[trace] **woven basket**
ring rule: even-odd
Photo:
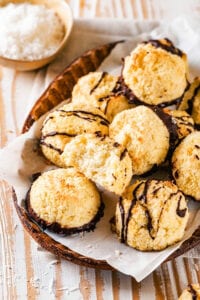
[[[90,72],[96,70],[103,61],[110,53],[117,43],[118,42],[104,45],[86,52],[80,57],[75,60],[60,73],[48,87],[35,104],[29,114],[24,124],[22,132],[28,131],[34,122],[41,116],[64,100],[70,98],[73,87],[81,76],[85,75]],[[89,257],[84,256],[77,253],[65,246],[59,243],[54,240],[44,232],[42,230],[39,226],[30,219],[24,208],[18,205],[15,193],[13,192],[14,204],[19,217],[24,227],[27,231],[41,247],[66,260],[71,261],[77,264],[100,269],[111,270],[114,269],[103,260],[95,260]],[[178,250],[168,257],[166,261],[171,260],[197,245],[200,241],[200,227],[194,233],[192,237],[183,243],[181,247]]]

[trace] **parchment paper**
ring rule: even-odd
[[[119,74],[121,66],[121,58],[128,54],[140,41],[150,38],[165,37],[170,38],[179,47],[188,53],[191,72],[191,77],[200,75],[200,34],[196,27],[197,21],[192,23],[185,19],[175,19],[170,25],[164,24],[158,27],[151,32],[147,32],[149,27],[151,30],[155,25],[145,23],[144,26],[146,33],[142,33],[141,24],[138,31],[137,26],[132,22],[117,22],[114,24],[109,21],[105,23],[106,21],[99,22],[98,26],[91,25],[91,32],[82,31],[79,22],[71,37],[71,42],[74,53],[78,53],[76,42],[79,37],[79,46],[81,40],[87,37],[90,47],[94,36],[98,41],[106,42],[115,40],[124,37],[129,41],[117,45],[110,55],[103,63],[100,67],[101,70]],[[159,252],[139,252],[129,247],[119,243],[115,235],[111,232],[109,222],[114,213],[117,198],[110,193],[103,191],[103,197],[106,207],[104,216],[98,224],[94,232],[64,237],[48,232],[54,239],[79,253],[93,258],[106,260],[110,265],[122,272],[132,276],[138,281],[140,281],[147,276],[173,252],[179,247],[181,243],[177,244]],[[38,172],[42,172],[52,167],[47,165],[45,159],[37,152],[37,144],[43,117],[36,123],[35,123],[29,132],[20,136],[0,151],[0,177],[8,181],[14,187],[20,206],[30,186],[30,179],[32,174]],[[184,239],[188,239],[196,228],[200,225],[200,216],[199,203],[189,202],[190,216],[190,220],[185,234]],[[51,78],[63,62],[65,51],[61,57],[48,68],[47,73],[47,77]],[[129,29],[128,34],[121,30],[121,34],[114,35],[114,30],[120,26],[124,26]],[[111,27],[108,33],[108,25]],[[68,58],[72,56],[71,52]],[[84,40],[85,45],[87,40]],[[31,98],[34,98],[32,93]],[[134,34],[139,33],[139,35]]]

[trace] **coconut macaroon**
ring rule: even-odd
[[[177,186],[170,181],[146,180],[141,180],[128,187],[124,194],[120,198],[116,208],[115,221],[115,228],[117,235],[121,242],[126,244],[134,248],[142,251],[161,250],[181,240],[183,237],[189,215],[186,200],[182,192],[178,188]]]
[[[43,123],[43,127],[42,127],[40,143],[42,151],[46,158],[58,166],[63,167],[62,161],[60,157],[63,152],[65,146],[71,139],[80,134],[85,133],[93,133],[98,131],[105,135],[108,135],[108,130],[109,122],[105,115],[98,109],[88,106],[81,104],[79,105],[70,103],[63,106],[55,111],[50,113],[46,118]]]
[[[200,131],[195,131],[182,140],[180,144],[176,148],[173,154],[172,159],[172,174],[175,181],[180,190],[185,194],[194,198],[195,200],[200,201],[200,179],[199,181],[200,175]]]
[[[68,168],[66,169],[58,169],[49,171],[44,173],[35,180],[32,185],[27,198],[27,208],[30,215],[33,219],[43,227],[58,233],[70,234],[85,231],[89,231],[94,229],[96,224],[102,215],[104,206],[99,193],[95,185],[82,174],[73,168]]]
[[[112,121],[113,117],[119,112],[123,110],[134,106],[128,103],[127,98],[121,94],[117,92],[118,86],[118,77],[111,75],[106,72],[90,72],[90,73],[80,78],[77,83],[74,87],[72,93],[72,102],[78,104],[87,104],[95,107],[101,110],[105,114],[109,121]]]
[[[200,127],[200,77],[198,77],[194,79],[194,80],[190,85],[188,89],[185,93],[184,96],[178,106],[178,109],[181,110],[186,110],[192,117],[193,118],[197,128],[199,129]]]
[[[159,40],[150,40],[140,44],[131,52],[129,56],[125,57],[122,73],[123,80],[125,85],[129,91],[130,103],[137,101],[151,105],[170,104],[182,96],[187,86],[187,58],[185,54],[174,46],[168,39],[163,39]],[[132,97],[130,92],[130,91],[132,92]]]
[[[132,160],[133,175],[139,175],[143,174],[152,169],[156,165],[161,164],[165,159],[168,153],[170,142],[170,135],[169,131],[163,122],[154,111],[150,108],[141,105],[137,107],[121,112],[117,115],[115,117],[109,128],[109,136],[117,142],[122,145],[127,149]]]
[[[179,300],[196,300],[194,299],[199,300],[200,298],[200,288],[199,284],[191,284],[185,289],[184,289],[182,293],[178,299]]]
[[[177,134],[177,141],[179,141],[194,131],[194,121],[192,117],[185,111],[177,110],[172,110],[164,109],[164,112],[168,114],[172,117],[172,123],[173,121],[176,126]]]
[[[83,134],[76,137],[71,142],[66,145],[63,153],[62,158],[66,165],[75,167],[87,177],[96,183],[100,185],[109,191],[113,192],[117,194],[121,195],[130,182],[132,177],[132,165],[131,160],[127,151],[125,148],[107,136],[103,136],[99,133],[95,134]]]

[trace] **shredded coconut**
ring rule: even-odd
[[[12,3],[0,8],[0,55],[8,58],[26,60],[32,60],[41,59],[54,53],[57,49],[64,35],[64,27],[61,21],[54,11],[42,5],[35,5],[28,3],[15,4]]]

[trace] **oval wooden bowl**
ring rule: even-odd
[[[27,61],[29,60],[22,60],[12,59],[1,56],[0,57],[0,64],[6,67],[13,68],[17,70],[24,71],[28,71],[37,69],[44,66],[54,60],[59,53],[61,52],[65,45],[68,39],[72,29],[73,23],[73,18],[71,10],[69,6],[66,2],[65,0],[29,0],[28,2],[34,4],[40,5],[44,5],[48,8],[52,9],[59,17],[63,24],[65,29],[65,34],[60,44],[58,49],[51,55],[47,57],[37,60]],[[4,6],[7,4],[11,3],[15,3],[16,4],[25,2],[27,3],[27,1],[23,0],[1,0],[0,2],[0,6]]]
[[[118,42],[104,45],[98,48],[93,49],[85,53],[80,57],[73,61],[70,65],[65,68],[63,72],[58,75],[41,96],[33,107],[24,124],[22,132],[28,131],[32,125],[38,118],[64,100],[70,97],[74,85],[80,77],[92,71],[95,71],[115,46]],[[56,255],[57,256],[80,265],[107,270],[115,270],[103,260],[95,260],[89,257],[84,256],[77,253],[65,246],[55,241],[49,236],[34,222],[29,217],[25,209],[18,205],[14,190],[13,192],[13,197],[16,210],[21,221],[24,227],[27,231],[40,246]],[[173,259],[199,244],[200,240],[200,228],[198,228],[190,239],[184,242],[180,248],[166,259],[166,261]]]

